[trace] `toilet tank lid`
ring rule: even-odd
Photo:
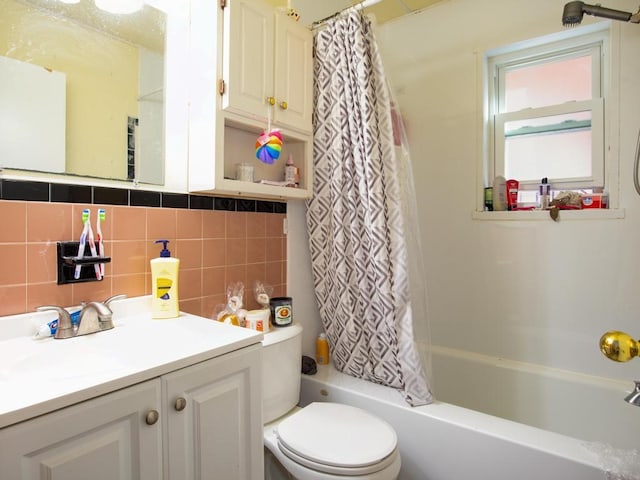
[[[263,347],[266,347],[272,344],[278,343],[292,338],[302,333],[302,326],[299,324],[294,324],[284,327],[274,327],[268,332],[264,334],[262,342]]]

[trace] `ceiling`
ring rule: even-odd
[[[367,12],[374,14],[379,25],[380,24],[398,17],[416,12],[444,0],[382,0],[382,1],[364,10]],[[355,5],[361,2],[357,0],[350,2]]]
[[[294,7],[302,16],[301,21],[306,24],[310,24],[314,21],[322,19],[350,6],[359,4],[364,0],[322,0],[322,3],[318,0],[267,0],[277,7]],[[378,24],[418,11],[445,0],[382,0],[374,5],[365,9],[365,12],[374,14]]]

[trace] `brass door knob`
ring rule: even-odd
[[[288,105],[286,101],[282,101],[280,104],[280,108],[284,110],[286,110],[288,107]]]
[[[621,362],[626,362],[639,355],[639,342],[634,339],[629,335],[623,332],[617,331],[608,331],[600,338],[600,350],[606,357],[614,361]]]
[[[267,103],[272,106],[275,105],[276,102],[274,97],[270,96],[271,97],[267,97]]]

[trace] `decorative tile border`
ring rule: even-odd
[[[249,199],[205,196],[201,195],[182,194],[92,186],[72,185],[42,182],[11,180],[1,179],[0,184],[0,200],[9,200],[33,201],[59,203],[78,203],[171,208],[249,212],[272,213],[284,214],[287,210],[287,202],[266,201]]]

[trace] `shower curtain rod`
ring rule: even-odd
[[[356,10],[360,10],[364,9],[381,2],[383,0],[362,0],[361,2],[355,5],[352,5],[336,12],[322,19],[312,22],[311,29],[313,30],[324,25],[327,21],[332,19],[338,16],[343,13],[352,9]]]

